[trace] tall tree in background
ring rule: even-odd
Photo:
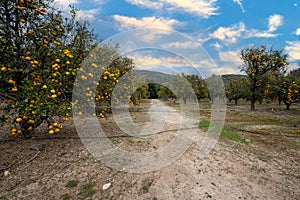
[[[253,46],[253,47],[242,49],[240,53],[240,56],[243,61],[243,64],[241,68],[241,71],[246,73],[250,80],[251,104],[251,110],[255,110],[255,104],[258,99],[261,95],[259,92],[263,86],[263,83],[266,82],[267,77],[267,73],[275,74],[278,73],[285,73],[286,68],[289,64],[287,61],[287,54],[284,54],[283,50],[274,50],[271,48],[269,49],[265,46]]]

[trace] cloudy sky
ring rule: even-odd
[[[288,56],[292,68],[297,68],[300,61],[300,0],[55,0],[61,9],[66,10],[69,3],[80,9],[78,16],[81,20],[88,20],[100,39],[111,39],[120,43],[130,51],[127,55],[133,57],[138,68],[162,71],[169,69],[182,72],[191,72],[191,66],[204,69],[217,74],[232,73],[236,74],[240,73],[239,67],[243,64],[238,55],[241,49],[255,45],[267,45],[276,49],[284,49]],[[146,46],[155,48],[152,50],[142,50]],[[134,31],[138,29],[147,29],[143,31]],[[126,48],[121,52],[126,54]]]

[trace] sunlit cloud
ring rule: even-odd
[[[77,0],[54,0],[54,3],[57,4],[59,9],[64,10],[69,8],[69,5],[72,5],[77,4],[81,1]]]
[[[220,52],[219,55],[221,61],[227,63],[233,64],[235,66],[240,66],[242,63],[243,62],[239,55],[239,51],[226,51],[224,52]]]
[[[181,23],[178,21],[174,19],[159,18],[153,17],[144,17],[140,19],[132,17],[122,16],[118,15],[114,15],[113,18],[118,25],[118,27],[120,30],[124,30],[140,28],[156,29],[169,30],[169,31],[173,30],[176,25],[180,25]]]
[[[99,9],[90,9],[88,10],[80,10],[76,11],[76,19],[79,21],[88,21],[90,22],[96,20],[97,13],[99,13]],[[78,0],[54,0],[54,4],[59,10],[63,11],[63,14],[67,16],[71,15],[70,14],[70,9],[71,11],[70,5],[73,6],[80,3],[82,1]],[[101,4],[99,3],[103,1],[98,0],[95,0],[95,2]]]
[[[236,74],[237,72],[238,71],[236,67],[221,67],[217,68],[213,68],[210,70],[212,74],[218,75],[231,74]]]
[[[297,28],[295,33],[298,37],[300,34],[300,28]]]
[[[142,7],[154,9],[159,9],[163,8],[163,2],[150,0],[125,0],[128,2],[134,5],[136,5]]]
[[[268,23],[269,31],[269,32],[273,32],[277,30],[279,26],[283,25],[284,17],[278,14],[275,14],[273,15],[268,18],[269,24]]]
[[[286,52],[287,51],[289,58],[290,61],[299,61],[300,59],[300,41],[287,41],[287,46],[285,48]]]
[[[209,35],[213,38],[219,39],[220,40],[228,44],[232,44],[237,42],[238,38],[242,37],[244,32],[246,31],[246,27],[244,23],[242,22],[239,23],[234,25],[230,27],[220,27],[215,31],[211,34]]]
[[[167,10],[173,12],[182,12],[191,14],[199,16],[205,18],[209,18],[210,16],[217,15],[218,6],[217,8],[215,4],[216,4],[217,0],[159,0],[155,1],[145,0],[125,0],[128,2],[135,5],[148,8],[150,9],[159,10],[163,10],[161,9]]]
[[[99,13],[99,10],[97,9],[91,9],[89,10],[81,10],[77,11],[77,15],[76,16],[77,20],[82,21],[93,21],[97,19],[97,13]]]
[[[186,66],[187,64],[188,63],[181,58],[174,56],[173,57],[167,56],[160,56],[146,55],[138,53],[134,53],[136,54],[131,54],[129,55],[134,61],[135,66],[139,69],[152,69],[159,66],[170,67],[177,67]]]
[[[268,18],[268,30],[247,29],[245,24],[244,22],[240,22],[229,27],[220,27],[211,34],[210,35],[211,39],[212,38],[218,39],[224,42],[225,44],[230,45],[237,43],[239,39],[244,38],[274,38],[280,35],[281,34],[274,33],[278,28],[279,27],[283,25],[283,16],[276,14],[272,15]]]

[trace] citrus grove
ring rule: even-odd
[[[40,126],[43,122],[47,122],[49,134],[59,133],[63,127],[63,122],[68,121],[76,102],[72,102],[73,90],[74,86],[81,88],[88,102],[95,102],[95,114],[102,119],[111,110],[111,101],[117,102],[125,100],[134,105],[139,103],[140,98],[175,98],[174,94],[164,87],[153,84],[148,84],[136,89],[133,85],[141,85],[142,80],[132,75],[125,80],[120,82],[121,77],[134,68],[133,60],[124,56],[120,56],[117,52],[118,45],[109,44],[105,45],[98,45],[95,34],[90,30],[86,22],[78,21],[76,8],[71,7],[70,13],[64,13],[56,8],[53,0],[6,0],[0,2],[0,105],[0,125],[12,124],[11,134],[30,137],[36,128]],[[251,109],[255,109],[255,102],[269,101],[277,100],[285,103],[288,110],[292,103],[299,102],[300,98],[300,80],[299,69],[286,74],[288,64],[287,57],[283,50],[274,50],[263,46],[244,48],[240,53],[240,57],[244,62],[240,70],[246,74],[242,79],[226,81],[226,94],[228,99],[237,102],[240,97],[251,101]],[[212,96],[212,92],[221,92],[219,91],[208,91],[205,83],[210,81],[214,82],[213,76],[205,80],[198,76],[181,74],[175,77],[179,84],[176,88],[178,94],[184,93],[184,84],[180,84],[181,77],[185,78],[192,86],[198,100]],[[113,94],[114,87],[119,84],[127,91],[123,94]],[[74,110],[76,114],[83,114],[85,110]],[[73,84],[79,79],[80,85]],[[86,64],[87,68],[82,68],[82,63]]]
[[[10,132],[14,135],[20,134],[26,137],[30,137],[35,129],[44,122],[47,122],[49,134],[59,133],[63,126],[63,122],[69,120],[69,116],[72,110],[72,98],[73,84],[79,70],[83,61],[93,48],[97,46],[96,37],[92,31],[88,29],[88,23],[77,21],[76,14],[76,8],[71,8],[70,14],[63,13],[54,6],[53,0],[7,0],[0,3],[0,53],[1,57],[0,76],[0,101],[1,105],[0,116],[0,126],[6,123],[14,125]],[[124,57],[119,57],[110,63],[109,67],[105,68],[103,76],[99,79],[96,95],[90,97],[94,99],[100,107],[98,113],[100,117],[104,117],[105,111],[110,110],[110,98],[114,86],[122,75],[133,68],[132,60]],[[91,63],[91,67],[98,68],[97,64]],[[111,51],[115,51],[113,47],[105,46]],[[87,80],[90,77],[80,77]]]

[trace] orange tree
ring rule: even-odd
[[[244,62],[240,70],[246,73],[250,80],[251,104],[251,110],[255,110],[255,102],[261,98],[263,90],[262,89],[267,81],[268,76],[266,75],[269,73],[274,74],[278,73],[282,73],[286,71],[286,67],[290,64],[287,61],[287,55],[283,53],[283,50],[277,50],[269,49],[265,46],[258,46],[260,47],[253,46],[253,47],[242,49],[240,53],[241,58]]]
[[[300,98],[299,94],[300,88],[300,79],[294,80],[288,77],[282,77],[282,81],[280,85],[281,91],[279,94],[279,95],[281,99],[285,104],[286,105],[286,109],[289,110],[292,103],[299,102]]]
[[[111,107],[112,95],[115,85],[119,83],[119,79],[128,72],[134,68],[133,64],[132,59],[116,55],[117,54],[113,48],[106,47],[106,50],[112,51],[111,55],[115,55],[113,61],[112,59],[107,67],[101,69],[102,73],[99,84],[97,84],[96,94],[95,98],[97,111],[97,115],[99,115],[102,119],[105,115],[105,113],[111,112]],[[132,86],[128,81],[135,81],[135,77],[131,77],[127,82],[122,83],[122,87],[126,90],[126,97],[129,101],[133,103],[131,100],[131,96],[134,92]],[[124,94],[117,94],[114,98],[118,102],[120,98],[124,98]],[[92,63],[92,67],[97,67],[97,64]],[[99,59],[101,58],[97,58],[97,60]]]
[[[112,112],[112,104],[117,105],[124,103],[129,103],[133,105],[139,104],[139,99],[147,98],[148,89],[147,85],[139,84],[143,82],[137,77],[135,73],[128,73],[134,69],[133,60],[125,56],[121,56],[117,51],[118,45],[114,45],[110,44],[102,44],[94,48],[85,59],[82,66],[77,73],[77,78],[74,84],[73,99],[74,110],[75,114],[81,115],[96,114],[99,118],[104,118],[106,114]],[[138,88],[135,87],[139,85],[143,85]],[[124,90],[119,90],[121,88]]]
[[[249,94],[248,90],[249,86],[249,79],[245,77],[243,77],[237,80],[233,80],[228,83],[227,84],[225,90],[226,88],[226,95],[229,100],[229,101],[234,100],[236,105],[238,104],[238,100],[242,98],[244,99],[248,99]]]
[[[183,75],[188,81],[191,85],[193,89],[198,100],[200,101],[201,98],[206,98],[208,95],[208,89],[207,89],[205,81],[199,76],[197,75]]]
[[[117,46],[98,46],[95,39],[95,35],[88,29],[87,24],[76,21],[76,10],[72,7],[69,18],[63,18],[62,13],[52,6],[52,0],[37,1],[29,0],[9,0],[0,2],[0,53],[1,57],[0,76],[0,99],[1,103],[0,118],[1,125],[5,122],[13,124],[12,135],[21,134],[25,137],[30,137],[35,129],[46,120],[50,134],[58,133],[62,127],[62,122],[68,120],[69,114],[73,109],[72,97],[74,82],[79,72],[87,69],[81,68],[83,61],[90,62],[88,75],[79,77],[82,81],[80,87],[87,91],[86,95],[89,101],[95,101],[97,114],[101,117],[111,109],[111,101],[113,88],[118,83],[121,76],[133,69],[133,60],[126,57],[119,56],[116,50]],[[133,86],[136,80],[131,76],[128,83],[123,83],[128,99],[132,104],[136,104],[141,95],[136,95],[148,89],[142,87],[134,95]],[[95,80],[91,83],[97,85],[95,92],[85,85],[97,76],[97,70],[102,73],[100,80]],[[87,57],[92,59],[86,61]]]
[[[164,86],[161,86],[160,84],[159,89],[157,93],[159,99],[160,98],[165,99],[172,98],[172,99],[176,98],[176,97],[170,89]]]
[[[73,8],[69,19],[63,18],[61,12],[51,6],[53,0],[36,1],[38,0],[6,0],[0,2],[0,53],[1,57],[0,76],[0,100],[1,106],[0,117],[1,125],[4,122],[13,123],[12,134],[21,134],[26,137],[29,137],[35,128],[39,126],[43,121],[47,121],[50,134],[58,133],[62,127],[61,122],[68,119],[68,114],[71,110],[71,102],[72,84],[82,61],[92,47],[94,42],[94,36],[87,28],[86,24],[75,21],[76,12]]]
[[[278,99],[280,103],[282,101],[286,104],[286,109],[289,110],[292,103],[299,102],[300,100],[300,79],[299,72],[300,70],[298,69],[299,70],[295,70],[291,71],[288,75],[279,75],[276,77],[272,77],[269,82],[265,89],[265,94],[268,98],[272,100],[274,99]]]

